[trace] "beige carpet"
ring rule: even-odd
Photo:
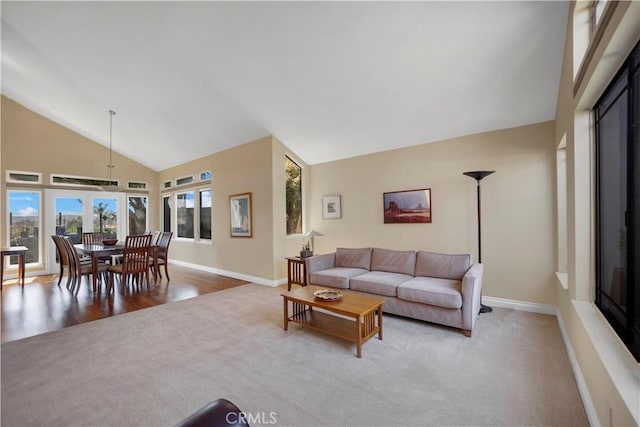
[[[383,342],[375,338],[364,344],[362,360],[355,357],[355,345],[293,324],[286,333],[282,328],[282,289],[251,284],[93,322],[1,345],[1,426],[171,426],[208,402],[220,397],[229,398],[254,419],[253,425],[304,426],[391,426],[408,425],[431,426],[556,426],[589,425],[554,317],[498,308],[493,313],[481,315],[471,340],[457,330],[392,316],[385,316]]]

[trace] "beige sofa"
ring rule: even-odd
[[[470,254],[456,255],[442,254],[424,251],[399,251],[377,248],[338,248],[335,253],[323,254],[306,259],[307,284],[340,289],[347,289],[354,292],[377,295],[385,299],[383,312],[404,316],[462,329],[467,337],[471,336],[481,305],[481,296],[483,265],[478,263],[472,265]]]

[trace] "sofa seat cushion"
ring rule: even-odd
[[[350,278],[366,273],[370,270],[356,268],[335,267],[337,268],[332,268],[310,273],[310,283],[314,285],[326,286],[334,288],[347,289],[349,288],[349,282]]]
[[[397,296],[397,289],[398,285],[413,278],[411,276],[403,274],[378,271],[373,271],[355,277],[350,280],[350,289],[374,294],[384,296]]]
[[[462,282],[458,280],[426,277],[415,277],[399,285],[397,291],[397,295],[399,299],[443,307],[447,308],[460,309],[462,306],[462,297],[461,290]]]

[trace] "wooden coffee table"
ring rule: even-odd
[[[382,310],[384,299],[367,296],[340,290],[343,295],[342,299],[335,301],[329,301],[317,300],[313,294],[315,290],[325,289],[317,286],[307,286],[283,294],[284,314],[284,331],[288,330],[288,322],[295,322],[337,337],[356,343],[357,347],[357,357],[362,358],[362,344],[377,334],[379,339],[382,340],[383,327]],[[290,315],[289,308],[289,302],[291,302],[292,310]]]

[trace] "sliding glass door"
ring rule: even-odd
[[[49,236],[54,235],[62,235],[69,236],[74,243],[80,243],[84,232],[103,232],[106,238],[124,239],[127,233],[126,228],[127,216],[126,197],[124,193],[117,193],[70,190],[46,190],[47,215],[45,222],[47,237],[44,241],[47,255],[47,271],[54,274],[57,270],[55,247],[52,240]]]

